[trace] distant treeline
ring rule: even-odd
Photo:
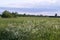
[[[46,15],[48,16],[38,15],[26,15],[25,13],[23,14],[19,14],[16,12],[10,12],[6,10],[5,11],[4,10],[0,16],[3,18],[10,18],[15,17],[13,18],[20,17],[56,17],[60,18],[60,17],[59,15],[58,17],[56,12],[55,16],[50,16]]]

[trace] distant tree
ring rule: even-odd
[[[18,13],[19,12],[15,12],[15,17],[17,17]]]
[[[25,12],[24,15],[26,15]]]
[[[24,16],[26,16],[25,12],[23,15]]]
[[[6,10],[2,13],[1,17],[6,18],[8,18],[17,17],[18,13],[16,12],[12,12],[12,13]]]
[[[18,13],[16,12],[12,12],[13,17],[17,17]]]
[[[11,13],[9,11],[5,10],[2,14],[1,17],[5,18],[9,18],[13,17]]]
[[[57,13],[56,12],[55,17],[57,17]]]
[[[41,13],[40,16],[43,16]]]
[[[1,17],[1,13],[0,15]]]

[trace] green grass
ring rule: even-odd
[[[55,18],[41,17],[19,17],[17,18],[0,18],[0,40],[60,40],[60,18]]]

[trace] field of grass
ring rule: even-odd
[[[18,18],[0,18],[0,40],[60,40],[60,18],[55,18],[41,17],[20,17]]]

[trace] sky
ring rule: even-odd
[[[11,7],[24,8],[45,8],[43,7],[47,8],[45,7],[49,8],[52,7],[53,9],[54,5],[56,7],[60,7],[60,0],[0,0],[0,7]]]
[[[41,9],[43,9],[43,11],[49,10],[52,11],[53,10],[54,11],[58,10],[56,11],[60,11],[60,0],[0,0],[0,7],[6,7],[17,8],[30,8],[28,9],[34,8],[35,11],[39,11]],[[25,10],[26,9],[24,9],[24,10]],[[36,10],[36,9],[37,9],[38,10]],[[44,10],[45,9],[47,10]]]

